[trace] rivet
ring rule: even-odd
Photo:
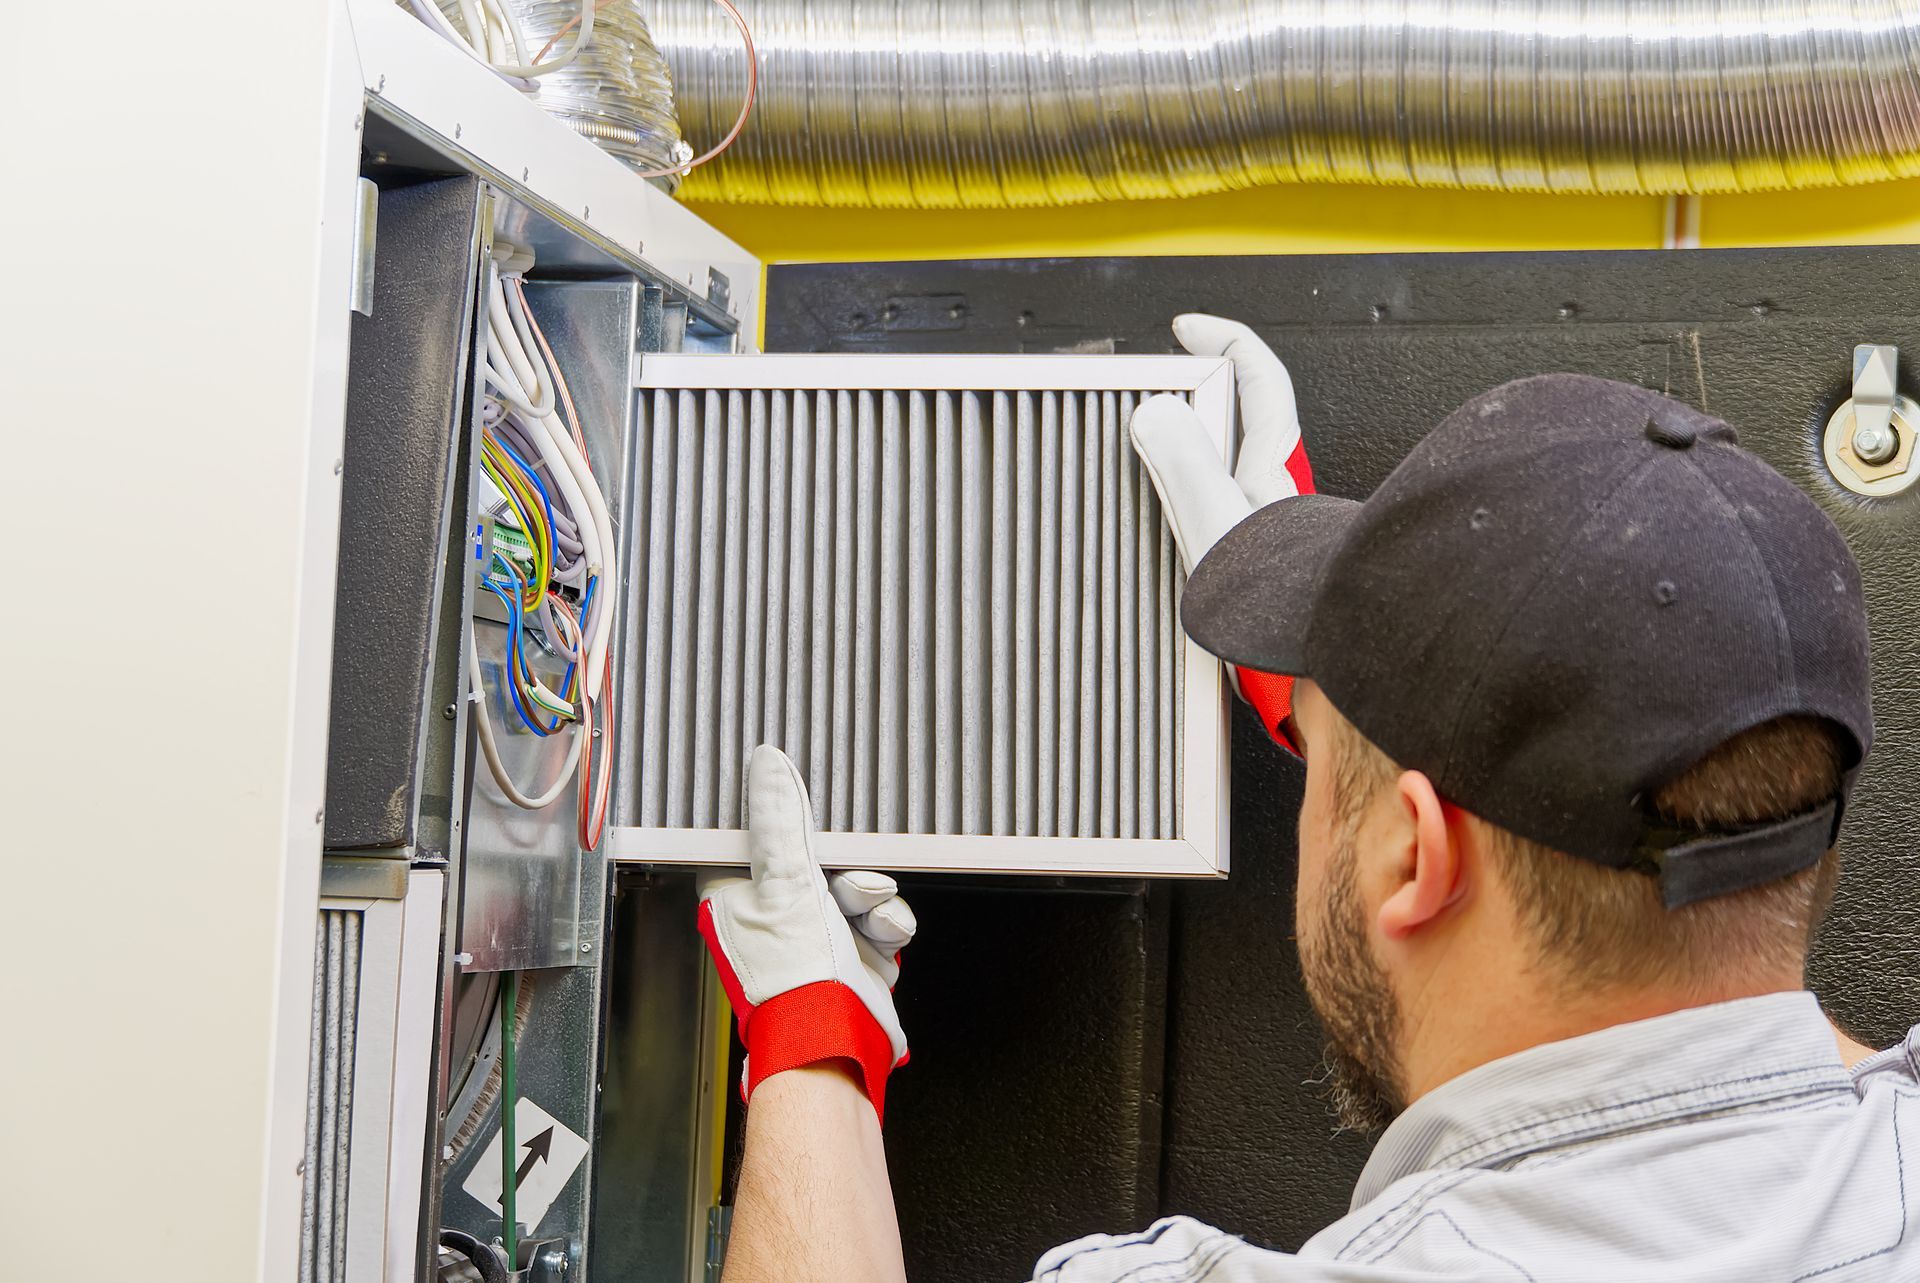
[[[1654,587],[1654,600],[1662,607],[1670,606],[1677,600],[1678,592],[1675,584],[1667,580],[1660,580]]]
[[[1483,530],[1492,524],[1493,518],[1491,511],[1485,508],[1479,508],[1474,511],[1470,519],[1470,525],[1473,530]]]
[[[1576,318],[1578,309],[1576,305],[1571,303],[1561,304],[1556,312],[1557,318],[1564,321]]]
[[[1370,307],[1369,311],[1370,319],[1374,322],[1382,322],[1387,318],[1388,310],[1385,305],[1375,304]]]

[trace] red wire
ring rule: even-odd
[[[731,146],[744,129],[755,104],[757,93],[757,51],[748,22],[733,0],[714,0],[730,16],[740,31],[746,54],[747,84],[740,113],[730,131],[715,147],[685,164],[638,172],[638,177],[647,178],[684,175],[714,159]]]
[[[715,0],[731,17],[740,30],[747,55],[747,87],[741,111],[732,129],[718,145],[704,154],[684,164],[656,170],[639,171],[638,176],[644,178],[662,177],[678,174],[683,175],[715,158],[729,147],[743,130],[755,101],[757,89],[757,53],[749,25],[741,12],[731,0]],[[580,19],[577,15],[561,27],[536,54],[531,65],[536,67],[566,34],[579,25]],[[595,16],[614,0],[598,0],[594,7]]]

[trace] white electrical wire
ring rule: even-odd
[[[484,364],[490,397],[498,399],[483,410],[483,422],[496,426],[509,412],[496,403],[514,408],[513,423],[534,449],[529,464],[555,487],[571,516],[567,528],[577,527],[579,554],[565,570],[554,572],[551,582],[582,586],[590,575],[597,584],[586,615],[576,621],[569,611],[550,601],[541,615],[550,647],[575,663],[579,672],[582,710],[599,699],[605,679],[612,624],[618,600],[617,544],[607,503],[585,457],[558,412],[559,377],[540,352],[517,269],[503,274],[499,263],[517,252],[500,241],[489,264],[488,341]],[[572,744],[560,777],[546,790],[531,798],[513,782],[499,756],[491,719],[481,698],[482,676],[469,624],[469,676],[479,705],[478,726],[484,756],[500,792],[517,806],[538,810],[556,800],[577,767],[583,737],[576,721]]]
[[[530,810],[544,809],[558,799],[572,779],[578,762],[584,737],[577,724],[572,731],[567,755],[556,778],[546,790],[532,797],[523,793],[513,780],[499,754],[490,714],[487,707],[476,638],[470,622],[466,638],[470,685],[470,698],[473,705],[483,754],[495,783],[505,798],[516,806]]]
[[[586,573],[597,576],[599,585],[582,629],[588,641],[583,682],[589,699],[597,699],[604,679],[604,664],[617,597],[617,544],[605,499],[587,463],[556,411],[556,387],[533,341],[530,324],[524,314],[525,298],[517,287],[510,289],[496,262],[490,264],[488,372],[498,392],[524,412],[521,421],[562,492],[579,525]]]
[[[564,51],[537,63],[529,56],[527,39],[512,0],[456,0],[464,33],[445,17],[435,0],[409,0],[409,7],[435,31],[522,89],[536,89],[536,79],[570,65],[586,50],[593,36],[597,0],[581,0],[579,17],[574,21],[574,39]]]

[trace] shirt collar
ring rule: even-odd
[[[1417,1172],[1496,1166],[1537,1151],[1653,1125],[1673,1118],[1817,1092],[1852,1090],[1852,1080],[1839,1055],[1832,1029],[1811,993],[1790,991],[1689,1009],[1530,1048],[1470,1070],[1419,1098],[1386,1129],[1355,1186],[1353,1209],[1371,1201],[1395,1181]]]

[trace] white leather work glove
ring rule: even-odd
[[[751,876],[713,875],[701,881],[699,926],[736,1016],[748,1057],[741,1090],[746,1100],[763,1080],[785,1070],[832,1060],[852,1061],[878,1116],[883,1117],[885,1084],[890,1071],[907,1061],[908,1049],[891,997],[900,951],[912,938],[918,925],[891,877],[869,871],[825,875],[812,850],[813,814],[804,782],[785,753],[765,744],[753,750],[746,772],[746,816]]]
[[[1154,485],[1188,574],[1227,531],[1264,504],[1314,491],[1290,375],[1278,356],[1243,323],[1195,312],[1177,317],[1172,324],[1176,339],[1194,355],[1225,356],[1233,363],[1240,404],[1242,439],[1233,472],[1207,438],[1197,414],[1179,396],[1159,395],[1142,402],[1128,425],[1135,448]],[[1291,706],[1292,678],[1229,668],[1236,689],[1255,709],[1272,738],[1292,752],[1285,727]]]

